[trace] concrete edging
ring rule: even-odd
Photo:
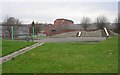
[[[43,44],[44,43],[37,43],[35,44],[34,44],[30,46],[29,46],[17,51],[5,56],[0,58],[0,64],[1,64],[10,60],[16,57],[17,56],[27,52],[28,51],[29,51]]]

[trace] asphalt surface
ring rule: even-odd
[[[85,41],[88,42],[86,41],[91,42],[97,42],[102,41],[106,39],[105,37],[63,37],[53,38],[47,37],[49,38],[37,38],[33,40],[36,42],[44,42],[42,43],[47,42],[74,42]]]

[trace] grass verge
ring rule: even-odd
[[[77,43],[49,43],[43,44],[43,45],[32,50],[22,55],[17,57],[14,59],[3,64],[3,73],[117,73],[118,71],[118,38],[116,37],[112,38],[110,38],[106,40],[99,43],[90,44],[84,43],[85,44]]]
[[[14,52],[23,48],[24,48],[33,44],[35,44],[35,42],[27,42],[21,41],[7,40],[2,40],[2,56],[4,56]]]

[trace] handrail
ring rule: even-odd
[[[109,34],[107,28],[104,27],[105,32],[107,36],[108,38],[109,36]]]

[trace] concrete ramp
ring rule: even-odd
[[[69,32],[58,34],[51,36],[49,37],[76,37],[76,34],[80,31],[71,31],[73,32]]]
[[[118,34],[110,30],[108,30],[108,31],[111,37],[112,36],[118,36]]]
[[[94,31],[75,31],[69,32],[58,34],[51,36],[49,37],[76,37],[77,33],[80,32],[80,36],[78,37],[102,37],[102,33],[101,30],[98,30]]]
[[[101,30],[97,30],[95,31],[80,31],[82,32],[81,37],[102,37],[102,35]]]

